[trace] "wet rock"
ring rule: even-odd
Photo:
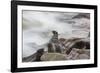
[[[21,60],[24,62],[32,62],[37,61],[41,61],[40,57],[41,57],[44,52],[44,51],[43,47],[42,49],[37,50],[37,52],[27,57],[25,57]]]
[[[40,59],[44,52],[44,51],[43,47],[42,49],[39,49],[36,53],[36,57],[35,61],[41,61],[41,59]]]

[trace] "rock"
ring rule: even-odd
[[[66,54],[69,54],[73,48],[84,49],[82,48],[90,49],[90,42],[91,41],[87,40],[87,38],[72,38],[67,40],[66,38],[66,42],[64,39],[63,43],[66,50]]]
[[[77,57],[80,59],[89,59],[90,57],[86,54],[81,54]]]
[[[89,59],[90,57],[90,50],[84,49],[79,49],[73,48],[69,54],[67,55],[67,59],[70,60],[83,59]]]
[[[66,58],[67,60],[66,55],[58,53],[45,53],[41,56],[41,60],[44,61],[56,61],[59,60],[57,61],[62,60],[66,60]]]
[[[37,61],[41,61],[40,58],[44,52],[44,49],[42,48],[38,50],[36,51],[38,52],[31,54],[33,55],[27,56],[29,57],[25,57],[21,60],[24,62],[32,62]]]
[[[41,59],[40,59],[44,52],[44,51],[43,47],[42,49],[39,49],[36,53],[36,60],[34,61],[41,61]]]
[[[63,43],[64,42],[67,40],[64,38],[59,38],[59,42]]]
[[[77,54],[77,51],[74,47],[68,55],[67,56],[68,61],[69,60],[73,60],[77,59],[77,58],[79,54],[78,52]]]
[[[32,62],[36,60],[36,53],[33,54],[27,57],[22,58],[22,62]]]
[[[81,54],[85,54],[89,56],[90,56],[90,50],[86,49],[77,49],[77,53]]]
[[[79,14],[73,17],[73,19],[78,18],[85,18],[90,19],[90,14],[88,13],[79,13]]]
[[[84,50],[84,54],[88,55],[90,58],[90,50],[86,50],[88,49]]]

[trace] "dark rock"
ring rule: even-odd
[[[44,49],[42,48],[43,49],[39,49],[36,53],[36,57],[35,61],[41,61],[40,58],[43,54],[44,53]]]
[[[31,62],[35,61],[36,57],[36,53],[33,54],[27,57],[22,58],[22,62]]]
[[[73,19],[78,18],[86,18],[90,19],[90,14],[88,13],[79,13],[79,14],[73,17]]]
[[[42,49],[40,49],[35,53],[27,57],[25,57],[21,60],[24,62],[32,62],[37,61],[41,61],[40,58],[44,52],[44,51],[43,47]]]
[[[79,40],[81,41],[73,42],[71,43],[74,43],[70,46],[68,51],[65,52],[68,54],[69,54],[73,48],[84,49],[82,48],[90,49],[90,42],[83,41]]]
[[[85,48],[86,49],[90,49],[90,41],[88,37],[86,38],[74,38],[66,39],[62,39],[62,38],[58,40],[62,43],[60,44],[64,44],[62,45],[64,46],[66,50],[66,54],[69,54],[73,48],[81,49]]]

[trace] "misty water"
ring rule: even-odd
[[[81,13],[73,13],[69,12],[71,13],[65,12],[67,13],[61,12],[52,12],[36,11],[23,11],[23,25],[22,23],[23,29],[23,57],[25,57],[29,56],[34,53],[39,49],[41,48],[45,48],[45,50],[47,50],[46,46],[44,45],[48,43],[51,38],[53,34],[52,33],[53,30],[57,31],[59,34],[59,38],[65,38],[67,39],[73,37],[77,37],[81,38],[80,37],[84,38],[87,37],[90,30],[90,19],[84,17],[78,18],[72,18],[74,17],[80,14]]]

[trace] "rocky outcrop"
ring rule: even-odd
[[[49,52],[44,53],[41,57],[41,61],[54,61],[67,60],[76,60],[85,59],[89,59],[90,57],[90,51],[85,49],[79,49],[73,48],[69,54],[62,53],[64,54],[60,53],[47,53]]]
[[[59,38],[58,40],[58,33],[55,31],[53,31],[53,35],[54,34],[51,40],[50,41],[47,45],[48,50],[46,51],[44,51],[44,48],[42,48],[36,51],[38,52],[35,53],[30,56],[23,58],[23,62],[27,62],[40,61],[52,61],[65,60],[69,60],[84,59],[89,59],[90,57],[90,42],[89,37],[85,38],[75,38],[75,37],[67,39],[63,38]]]
[[[79,49],[73,48],[69,54],[67,56],[67,60],[74,60],[85,59],[89,59],[90,58],[90,54],[89,50],[83,49]]]
[[[48,50],[46,54],[45,52],[41,57],[41,61],[49,61],[64,60],[69,60],[84,59],[89,59],[90,57],[90,49],[89,51],[90,47],[90,41],[87,36],[87,38],[75,38],[75,37],[67,39],[63,38],[59,38],[58,40],[58,35],[57,34],[59,33],[55,32],[54,35],[51,40],[53,41],[51,42],[46,46],[48,46]],[[54,42],[55,41],[57,42]]]
[[[87,40],[87,38],[75,38],[65,39],[62,38],[58,40],[62,43],[60,44],[63,44],[64,48],[65,46],[66,54],[69,54],[73,48],[81,49],[85,48],[86,49],[90,49],[90,40]]]
[[[43,47],[42,49],[37,50],[37,52],[27,57],[25,57],[21,60],[24,62],[30,62],[37,61],[41,61],[40,57],[43,55],[44,51]]]

